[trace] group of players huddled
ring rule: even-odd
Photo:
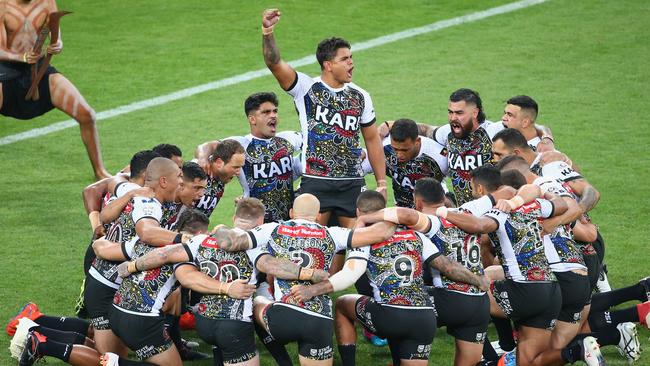
[[[386,339],[394,365],[427,365],[437,327],[445,326],[455,341],[455,360],[433,360],[434,364],[475,365],[562,365],[582,361],[589,365],[605,365],[599,347],[615,345],[631,363],[641,356],[635,324],[649,325],[650,277],[622,289],[596,291],[598,281],[606,288],[603,239],[587,213],[597,205],[600,195],[565,154],[555,150],[551,130],[536,124],[538,104],[526,95],[508,99],[501,122],[487,122],[478,92],[461,88],[449,95],[448,124],[436,127],[403,119],[376,124],[371,95],[352,82],[353,62],[349,43],[337,37],[320,42],[316,55],[322,71],[316,79],[296,71],[281,59],[272,31],[281,13],[272,8],[264,12],[262,22],[264,60],[281,87],[293,97],[302,130],[278,132],[278,102],[273,92],[251,94],[243,104],[251,134],[206,142],[197,147],[193,161],[183,163],[181,150],[167,143],[135,154],[124,172],[86,187],[83,197],[95,235],[85,258],[86,274],[80,308],[89,320],[43,315],[34,303],[27,304],[6,328],[14,337],[11,350],[22,366],[48,355],[75,365],[181,365],[183,360],[204,356],[180,337],[179,316],[192,313],[199,336],[214,347],[214,365],[259,365],[255,333],[279,365],[293,365],[284,344],[297,342],[300,365],[333,365],[335,337],[342,366],[355,365],[357,324],[376,339]],[[222,203],[225,185],[237,176],[244,192],[237,201],[231,229],[222,222],[209,232],[209,217]],[[395,207],[386,207],[386,174],[391,178]],[[329,294],[356,285],[358,293],[338,296],[334,305]],[[489,321],[494,323],[500,339],[491,343],[486,335]],[[377,190],[365,190],[364,174],[374,173]],[[629,301],[638,301],[638,305],[615,311],[610,307]],[[140,361],[127,359],[129,348]],[[294,181],[300,177],[300,188],[294,192]]]

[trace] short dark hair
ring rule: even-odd
[[[511,149],[518,148],[523,150],[527,150],[531,149],[526,139],[522,133],[516,129],[512,128],[507,128],[500,131],[493,137],[493,141],[501,140],[507,147]]]
[[[265,216],[265,207],[261,200],[255,198],[249,197],[245,197],[240,199],[237,203],[235,213],[235,217],[243,219],[254,220],[261,218]]]
[[[392,139],[398,142],[403,142],[409,139],[413,140],[417,139],[418,135],[418,127],[416,122],[410,119],[397,119],[392,125],[390,131],[391,140]]]
[[[538,114],[538,104],[534,99],[529,96],[523,95],[519,95],[511,98],[506,101],[507,105],[508,104],[519,106],[522,110],[526,110],[532,113],[534,122]]]
[[[484,186],[489,192],[492,192],[499,188],[502,184],[501,175],[499,170],[495,166],[491,165],[484,165],[475,169],[470,172],[471,178],[474,180],[475,184],[480,184]]]
[[[320,64],[321,70],[324,69],[324,61],[331,61],[336,55],[338,49],[342,48],[346,48],[350,49],[351,47],[350,43],[341,38],[333,37],[324,40],[319,43],[317,47],[316,53],[316,57],[319,64]]]
[[[527,183],[526,178],[517,170],[512,169],[506,170],[501,172],[501,176],[503,184],[510,186],[516,189],[518,189]]]
[[[151,150],[144,150],[138,152],[134,154],[130,162],[130,178],[133,179],[137,178],[144,174],[148,165],[150,161],[157,157],[162,157],[158,153]]]
[[[163,144],[156,145],[152,150],[157,153],[161,156],[170,159],[174,156],[177,156],[182,157],[182,152],[180,148],[175,145],[163,143]]]
[[[233,139],[226,139],[219,142],[217,146],[209,156],[209,161],[212,162],[216,161],[219,157],[226,165],[228,163],[234,154],[242,154],[245,152],[243,146],[237,141]]]
[[[483,123],[486,118],[482,105],[482,101],[478,92],[472,90],[467,88],[462,88],[455,91],[450,95],[449,100],[452,102],[457,102],[464,101],[468,104],[474,104],[479,110],[477,118],[479,123]]]
[[[505,157],[497,163],[497,168],[501,171],[510,170],[514,169],[520,172],[524,172],[529,170],[530,166],[525,159],[520,156],[514,154]]]
[[[190,209],[182,212],[179,216],[177,222],[177,231],[184,231],[188,232],[192,234],[197,234],[202,231],[206,231],[209,225],[209,218],[202,212],[196,209]]]
[[[414,195],[420,198],[424,203],[429,204],[434,204],[444,202],[445,198],[445,193],[442,187],[440,182],[433,178],[428,177],[426,178],[422,178],[416,181],[414,191]]]
[[[386,200],[382,194],[376,191],[372,190],[367,190],[362,192],[361,192],[357,199],[356,203],[357,209],[363,213],[370,213],[378,211],[386,207]]]
[[[260,93],[255,93],[251,95],[245,100],[244,105],[245,113],[247,117],[252,111],[257,111],[264,102],[270,102],[276,106],[279,106],[279,102],[276,94],[272,92],[258,92]]]
[[[193,162],[185,162],[182,167],[183,176],[184,180],[193,182],[196,179],[203,180],[207,179],[207,174],[197,163]]]

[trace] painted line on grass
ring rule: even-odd
[[[409,29],[379,37],[363,42],[352,44],[353,52],[364,50],[454,26],[473,22],[494,16],[515,11],[549,1],[547,0],[524,0],[433,23],[425,26]],[[271,74],[268,69],[260,69],[189,88],[153,98],[135,102],[108,110],[97,113],[97,120],[103,120],[175,101],[186,98],[208,91],[218,89],[256,79]],[[41,136],[76,126],[77,122],[71,119],[51,124],[41,128],[37,128],[0,138],[0,146],[10,144],[24,140]],[[310,55],[288,63],[295,68],[316,63],[315,55]]]

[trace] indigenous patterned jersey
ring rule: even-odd
[[[160,226],[168,230],[172,231],[176,231],[177,220],[180,215],[186,208],[182,203],[172,202],[167,202],[162,204],[162,211],[163,213],[162,218],[160,221]]]
[[[421,146],[419,154],[411,160],[403,162],[399,161],[396,154],[391,145],[390,136],[383,140],[384,152],[386,159],[386,172],[392,179],[392,186],[396,205],[402,207],[415,208],[413,197],[413,193],[416,181],[422,178],[430,177],[442,182],[447,172],[447,160],[443,153],[444,147],[433,140],[425,137],[421,137]],[[373,171],[369,161],[366,157],[363,162],[364,173],[370,173]]]
[[[434,215],[428,215],[431,225],[430,231],[425,234],[436,246],[443,256],[447,256],[450,260],[455,261],[463,265],[476,275],[481,275],[484,273],[481,261],[480,244],[480,236],[473,234],[469,234],[459,228],[450,222]],[[434,271],[434,286],[443,288],[450,291],[458,292],[470,295],[483,295],[485,292],[473,285],[453,280],[438,271]],[[468,202],[456,210],[464,213],[480,216],[492,209],[493,204],[488,196],[484,196],[476,200]]]
[[[360,258],[368,261],[366,272],[373,290],[373,297],[379,303],[395,306],[418,307],[434,307],[428,295],[424,290],[422,277],[423,267],[440,254],[438,250],[428,238],[417,232],[410,230],[400,230],[395,232],[393,236],[386,241],[369,246],[354,249],[349,253],[349,258]]]
[[[114,242],[125,243],[132,240],[136,236],[134,216],[135,197],[125,206],[122,212],[107,231],[106,239]],[[117,289],[122,280],[117,274],[117,266],[119,262],[108,261],[97,257],[92,262],[89,274],[99,281],[108,286]],[[131,183],[127,183],[116,186],[114,198],[119,198],[130,191],[141,187],[139,185]],[[138,201],[138,213],[143,210],[140,199]]]
[[[471,133],[465,138],[455,138],[451,132],[449,124],[438,128],[436,135],[441,131],[449,131],[445,141],[447,149],[447,156],[449,168],[449,174],[452,184],[455,197],[459,206],[473,199],[470,184],[470,172],[475,169],[485,164],[489,164],[493,163],[492,149],[492,137],[498,132],[505,128],[501,122],[494,123],[486,121],[480,125],[478,129]]]
[[[293,97],[300,119],[303,137],[302,156],[302,170],[304,175],[311,177],[333,179],[358,179],[363,178],[363,172],[361,164],[361,156],[362,150],[360,142],[361,127],[371,126],[375,121],[374,108],[369,94],[354,83],[349,83],[338,89],[329,88],[320,78],[312,78],[297,71],[295,83],[286,91]]]
[[[247,251],[229,252],[220,249],[216,241],[212,236],[200,235],[195,237],[187,244],[194,256],[194,265],[208,276],[222,282],[230,283],[239,279],[246,280],[251,284],[256,284],[256,271],[253,265],[261,254],[260,248],[254,248]],[[235,299],[224,294],[220,295],[203,295],[197,305],[198,313],[205,317],[213,319],[228,319],[250,321],[252,314],[252,297],[245,300]]]
[[[253,242],[260,246],[261,251],[272,255],[276,257],[290,260],[305,268],[318,269],[328,271],[333,257],[336,252],[346,249],[348,243],[351,239],[352,231],[348,229],[336,227],[329,228],[306,220],[297,219],[276,223],[267,223],[248,232]],[[275,300],[305,309],[324,317],[332,318],[332,306],[330,297],[326,295],[319,295],[305,302],[298,303],[290,295],[290,288],[295,285],[311,285],[310,281],[275,279],[274,294]]]
[[[485,216],[493,218],[498,224],[498,229],[494,232],[488,234],[491,241],[501,259],[506,278],[519,282],[542,282],[557,281],[550,268],[544,250],[544,245],[541,233],[542,229],[538,220],[552,216],[554,207],[550,201],[539,199],[524,205],[508,214],[496,209],[488,211]]]
[[[221,182],[218,178],[208,175],[206,188],[204,194],[195,205],[195,208],[206,214],[209,218],[213,211],[216,207],[219,201],[223,195],[225,190],[225,184]]]
[[[275,222],[289,219],[289,212],[294,199],[293,181],[300,176],[300,160],[293,155],[300,151],[302,146],[302,135],[296,132],[285,131],[279,133],[271,139],[262,139],[249,135],[242,137],[237,136],[229,138],[239,142],[245,148],[245,163],[239,176],[239,180],[245,197],[259,198],[266,207],[265,222]]]

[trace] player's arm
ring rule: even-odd
[[[579,197],[578,202],[583,212],[584,213],[588,212],[594,208],[600,199],[600,195],[599,191],[594,188],[586,179],[582,178],[568,181],[567,183],[570,187]]]
[[[429,262],[431,266],[447,276],[452,280],[477,286],[484,291],[487,291],[489,287],[489,280],[484,276],[477,276],[464,266],[457,262],[449,260],[446,256],[439,255]]]
[[[214,141],[209,141],[201,144],[196,147],[194,154],[195,159],[197,159],[197,164],[207,171],[207,168],[209,164],[209,157],[210,155],[218,145],[220,142],[220,140],[212,140]]]
[[[103,237],[94,241],[92,245],[93,250],[96,256],[103,259],[111,261],[122,261],[126,260],[122,247],[120,243],[109,241]]]
[[[381,234],[390,235],[382,239],[366,244],[353,240],[351,244],[352,247],[359,247],[383,241],[388,239],[394,233],[395,225],[403,225],[420,232],[425,233],[429,231],[430,225],[430,221],[426,215],[410,208],[398,207],[389,207],[373,213],[360,216],[357,220],[357,224],[363,225],[374,224],[371,226],[360,228],[355,228],[354,235],[360,234],[359,231],[366,230],[377,235]],[[380,233],[379,230],[385,230],[385,228],[375,226],[382,223],[392,223],[392,232]]]
[[[448,221],[459,227],[462,230],[468,233],[477,234],[484,234],[498,230],[498,222],[494,219],[485,216],[477,217],[473,215],[458,212],[450,211],[445,207],[439,207],[436,212],[436,216],[444,218]]]
[[[556,227],[560,225],[569,224],[579,219],[582,214],[582,210],[578,204],[573,198],[569,197],[558,197],[551,200],[554,205],[554,213],[558,212],[558,210],[563,210],[563,207],[558,207],[558,205],[567,207],[564,213],[558,214],[548,219],[544,220],[543,224],[545,228]]]
[[[306,301],[316,296],[342,290],[354,284],[365,271],[367,266],[367,261],[364,259],[352,258],[348,258],[342,270],[336,273],[328,279],[316,284],[313,284],[309,286],[299,285],[293,286],[291,289],[291,294],[299,301]]]
[[[265,63],[276,79],[283,90],[289,90],[294,83],[297,77],[296,71],[287,63],[281,58],[279,49],[274,38],[273,29],[278,22],[281,14],[278,9],[266,9],[262,15],[263,54]]]
[[[385,221],[380,221],[366,227],[358,227],[353,230],[350,244],[353,247],[358,247],[370,245],[388,240],[395,232],[396,226],[394,223]]]
[[[537,150],[540,152],[551,151],[555,150],[554,139],[550,128],[539,124],[535,124],[535,128],[538,136],[540,138],[540,142],[538,143]]]
[[[328,277],[328,272],[321,270],[304,268],[286,259],[277,258],[269,254],[263,254],[256,260],[256,268],[260,271],[278,278],[288,280],[297,280],[295,279],[310,281],[317,283],[322,281]]]
[[[146,243],[153,246],[161,246],[173,243],[186,243],[192,237],[187,234],[182,234],[162,228],[157,220],[145,217],[137,221],[135,226],[136,232],[140,239],[141,240]]]
[[[574,240],[587,243],[591,243],[597,240],[598,230],[596,226],[587,219],[582,218],[577,221],[575,227],[574,225],[573,230]]]
[[[143,187],[130,191],[118,198],[112,201],[103,208],[100,213],[100,219],[102,223],[108,223],[112,222],[118,218],[121,213],[133,197],[139,196],[148,197],[154,197],[154,191],[149,187]]]
[[[492,193],[493,199],[497,201],[495,207],[500,210],[505,212],[509,212],[518,208],[524,204],[531,202],[541,196],[542,194],[540,187],[534,184],[525,184],[518,189],[516,195],[506,199],[503,196],[509,195],[511,191],[506,189],[506,190],[500,192],[501,189],[510,188],[506,186],[502,187],[498,190]]]
[[[188,288],[199,293],[206,294],[224,294],[232,298],[241,299],[248,299],[255,291],[255,286],[247,283],[246,281],[239,279],[229,283],[220,282],[210,277],[198,270],[193,265],[187,264],[178,266],[175,270],[175,275],[183,287]]]
[[[361,131],[365,141],[369,161],[375,176],[377,186],[377,190],[381,192],[385,197],[386,193],[386,160],[381,139],[375,125],[373,124],[365,127],[361,127]]]
[[[216,240],[221,249],[232,252],[247,250],[253,248],[253,242],[250,236],[245,232],[239,232],[228,228],[224,225],[219,225],[213,229],[212,235]]]
[[[104,178],[84,188],[82,192],[82,197],[87,214],[93,231],[95,231],[103,225],[100,218],[101,204],[102,198],[105,193],[108,192],[108,181],[113,178]]]
[[[190,260],[189,250],[185,244],[176,244],[158,248],[157,248],[141,257],[131,261],[122,263],[118,267],[118,273],[121,277],[125,277],[133,273],[158,268],[166,264],[184,262]]]

